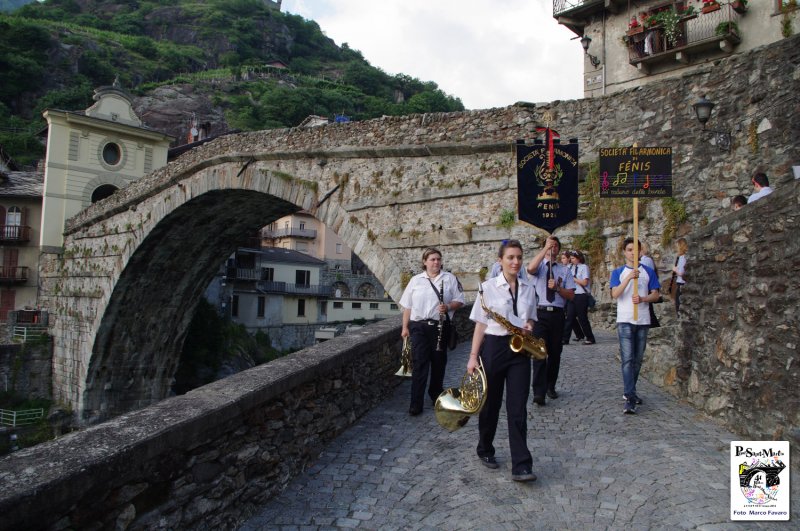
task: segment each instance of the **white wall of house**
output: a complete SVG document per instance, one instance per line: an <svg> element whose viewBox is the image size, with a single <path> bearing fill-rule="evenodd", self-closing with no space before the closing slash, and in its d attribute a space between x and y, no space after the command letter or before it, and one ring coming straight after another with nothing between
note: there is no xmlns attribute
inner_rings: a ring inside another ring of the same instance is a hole
<svg viewBox="0 0 800 531"><path fill-rule="evenodd" d="M695 53L691 50L678 59L657 64L647 71L630 64L628 48L623 39L627 32L631 17L660 5L671 3L666 0L642 0L630 3L631 9L624 8L616 15L605 9L591 16L584 28L584 34L592 39L588 53L597 57L601 62L596 68L584 54L584 97L595 97L643 85L650 82L678 76L700 68L706 68L719 58L732 55L719 48ZM740 16L727 8L728 0L719 0L723 6L720 11L700 15L686 23L687 34L697 33L697 29L712 20L714 24L733 16L740 29L741 42L732 49L733 54L744 53L754 48L779 41L784 38L781 33L780 0L750 0L747 12ZM701 10L702 2L697 0L688 0L687 4L695 7L696 12ZM800 11L792 15L794 26L800 25Z"/></svg>
<svg viewBox="0 0 800 531"><path fill-rule="evenodd" d="M370 320L399 314L401 311L397 304L389 300L347 299L329 299L327 305L327 310L328 322L343 322L352 321L356 319L365 319Z"/></svg>

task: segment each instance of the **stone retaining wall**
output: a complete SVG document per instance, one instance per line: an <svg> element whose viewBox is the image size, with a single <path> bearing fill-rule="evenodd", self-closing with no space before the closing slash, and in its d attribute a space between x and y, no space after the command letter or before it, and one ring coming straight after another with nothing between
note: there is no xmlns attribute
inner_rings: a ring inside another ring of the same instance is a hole
<svg viewBox="0 0 800 531"><path fill-rule="evenodd" d="M16 344L0 344L0 391L14 392L21 397L51 399L52 369L52 343L48 340L44 343Z"/></svg>
<svg viewBox="0 0 800 531"><path fill-rule="evenodd" d="M401 343L399 315L282 358L92 427L0 459L0 529L230 529L276 493L318 456L322 447L386 397L399 379L391 375L398 369Z"/></svg>
<svg viewBox="0 0 800 531"><path fill-rule="evenodd" d="M652 331L642 375L678 397L686 399L691 405L721 420L732 430L754 440L790 440L796 456L800 448L800 373L798 353L800 342L800 320L797 303L800 281L800 179L782 186L771 195L717 220L691 234L687 264L687 280L681 300L681 318L673 325Z"/></svg>

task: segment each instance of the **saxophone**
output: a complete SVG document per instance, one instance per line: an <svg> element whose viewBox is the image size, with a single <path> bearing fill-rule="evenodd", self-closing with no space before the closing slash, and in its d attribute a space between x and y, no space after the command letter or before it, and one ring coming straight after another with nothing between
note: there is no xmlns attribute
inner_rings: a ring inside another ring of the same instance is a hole
<svg viewBox="0 0 800 531"><path fill-rule="evenodd" d="M509 343L511 350L516 353L520 353L534 360L543 360L547 358L547 351L545 341L530 334L525 333L525 330L514 325L504 317L489 309L484 303L482 290L479 290L480 303L482 308L489 318L494 320L508 331L511 335Z"/></svg>

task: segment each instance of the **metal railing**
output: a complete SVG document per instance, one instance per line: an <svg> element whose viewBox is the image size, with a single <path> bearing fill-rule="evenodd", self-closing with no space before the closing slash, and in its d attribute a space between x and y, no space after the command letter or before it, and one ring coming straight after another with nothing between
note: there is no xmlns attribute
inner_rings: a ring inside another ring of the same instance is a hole
<svg viewBox="0 0 800 531"><path fill-rule="evenodd" d="M44 416L44 411L42 407L37 409L23 410L17 411L0 409L0 425L14 427L31 424L35 423Z"/></svg>
<svg viewBox="0 0 800 531"><path fill-rule="evenodd" d="M0 282L23 282L27 281L29 268L25 266L16 266L10 267L4 266L0 266Z"/></svg>
<svg viewBox="0 0 800 531"><path fill-rule="evenodd" d="M295 284L283 282L261 281L256 284L257 289L264 292L273 293L299 294L313 296L321 296L330 297L332 293L332 289L330 286Z"/></svg>
<svg viewBox="0 0 800 531"><path fill-rule="evenodd" d="M317 237L317 231L313 229L307 229L296 227L288 227L290 228L276 229L272 230L268 229L262 229L261 234L263 238L270 238L293 237L313 239Z"/></svg>
<svg viewBox="0 0 800 531"><path fill-rule="evenodd" d="M14 241L25 242L30 241L31 226L11 225L0 225L0 241Z"/></svg>
<svg viewBox="0 0 800 531"><path fill-rule="evenodd" d="M685 17L678 24L677 38L673 41L667 39L663 27L659 26L648 28L643 28L636 34L627 36L630 63L647 62L683 50L690 51L697 48L707 47L714 48L718 42L725 40L735 43L740 42L740 35L738 29L738 22L741 16L728 4L723 4L719 10L708 13L700 13Z"/></svg>
<svg viewBox="0 0 800 531"><path fill-rule="evenodd" d="M30 341L34 341L39 340L47 336L47 325L32 325L28 326L13 326L12 339L15 341L24 343Z"/></svg>
<svg viewBox="0 0 800 531"><path fill-rule="evenodd" d="M553 0L553 16L555 17L564 13L580 7L589 6L595 4L604 5L604 0Z"/></svg>

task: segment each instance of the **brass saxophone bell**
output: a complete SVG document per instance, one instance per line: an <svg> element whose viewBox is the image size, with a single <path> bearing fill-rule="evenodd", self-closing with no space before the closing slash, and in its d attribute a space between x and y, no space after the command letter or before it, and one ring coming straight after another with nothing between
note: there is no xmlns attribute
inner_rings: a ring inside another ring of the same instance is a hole
<svg viewBox="0 0 800 531"><path fill-rule="evenodd" d="M454 432L466 425L470 417L480 411L485 402L487 394L487 381L485 372L482 362L479 357L479 365L472 374L467 373L462 377L461 387L445 389L437 398L434 408L435 416L438 423L450 432Z"/></svg>
<svg viewBox="0 0 800 531"><path fill-rule="evenodd" d="M412 377L413 362L411 344L409 336L408 337L403 338L403 348L401 354L401 365L399 369L395 374L395 376L408 377Z"/></svg>

